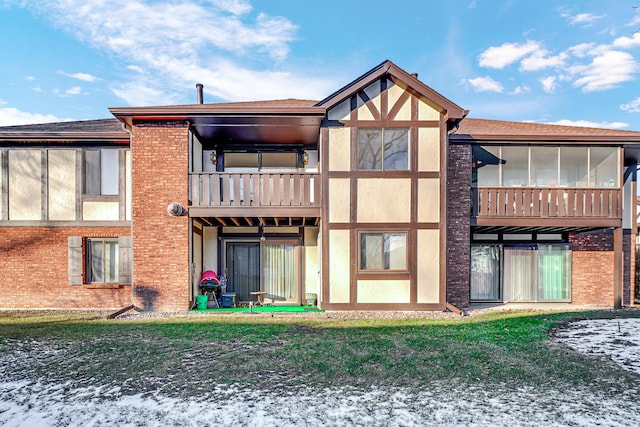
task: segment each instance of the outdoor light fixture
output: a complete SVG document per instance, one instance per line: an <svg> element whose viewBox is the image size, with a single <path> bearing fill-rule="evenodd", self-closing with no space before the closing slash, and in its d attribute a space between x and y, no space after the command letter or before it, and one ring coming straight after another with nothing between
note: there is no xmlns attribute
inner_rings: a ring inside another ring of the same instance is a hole
<svg viewBox="0 0 640 427"><path fill-rule="evenodd" d="M179 203L175 202L171 202L167 207L167 213L171 216L182 216L186 214L186 211Z"/></svg>
<svg viewBox="0 0 640 427"><path fill-rule="evenodd" d="M212 165L216 165L217 163L217 152L216 150L212 150L210 154L210 160Z"/></svg>
<svg viewBox="0 0 640 427"><path fill-rule="evenodd" d="M306 151L304 151L303 154L303 164L306 165L309 163L309 153Z"/></svg>

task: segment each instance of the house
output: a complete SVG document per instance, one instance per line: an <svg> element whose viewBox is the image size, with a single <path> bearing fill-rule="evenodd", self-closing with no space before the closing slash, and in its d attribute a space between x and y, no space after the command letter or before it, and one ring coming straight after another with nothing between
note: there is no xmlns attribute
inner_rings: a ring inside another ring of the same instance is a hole
<svg viewBox="0 0 640 427"><path fill-rule="evenodd" d="M212 269L227 278L227 289L243 301L254 301L259 290L274 304L300 304L316 295L320 307L331 310L444 310L447 306L462 308L474 303L557 302L615 307L634 304L636 217L633 213L640 132L569 127L465 118L468 112L387 60L321 101L286 100L208 104L202 103L202 86L198 86L198 103L190 105L112 108L113 119L5 127L0 128L1 197L0 202L0 308L119 308L132 305L148 310L169 311L189 309L199 293L200 273Z"/></svg>

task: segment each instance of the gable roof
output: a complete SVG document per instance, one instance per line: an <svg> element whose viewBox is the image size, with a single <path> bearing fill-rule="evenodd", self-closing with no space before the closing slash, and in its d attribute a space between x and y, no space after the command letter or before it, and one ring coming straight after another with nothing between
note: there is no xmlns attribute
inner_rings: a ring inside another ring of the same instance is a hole
<svg viewBox="0 0 640 427"><path fill-rule="evenodd" d="M328 109L338 104L369 85L384 76L390 76L398 80L407 85L408 89L417 95L425 98L440 107L441 111L446 111L450 122L457 123L468 114L468 110L464 109L431 88L419 80L416 75L409 74L389 60L386 60L380 64L329 96L316 104L318 106L322 106Z"/></svg>

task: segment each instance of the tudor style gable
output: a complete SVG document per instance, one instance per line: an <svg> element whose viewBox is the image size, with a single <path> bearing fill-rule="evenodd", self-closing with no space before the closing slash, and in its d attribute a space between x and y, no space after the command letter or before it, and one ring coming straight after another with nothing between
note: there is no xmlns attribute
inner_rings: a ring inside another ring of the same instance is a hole
<svg viewBox="0 0 640 427"><path fill-rule="evenodd" d="M445 253L444 191L446 179L445 160L447 132L466 115L465 111L389 61L385 62L316 105L327 108L327 115L321 132L322 173L326 216L323 214L324 256L329 262L324 264L323 276L328 283L323 296L324 304L334 308L442 308L445 303L445 274L443 257Z"/></svg>

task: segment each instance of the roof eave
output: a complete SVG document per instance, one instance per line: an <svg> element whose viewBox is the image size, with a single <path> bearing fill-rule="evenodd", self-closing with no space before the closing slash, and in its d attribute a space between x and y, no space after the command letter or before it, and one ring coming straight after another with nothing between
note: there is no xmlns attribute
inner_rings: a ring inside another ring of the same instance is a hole
<svg viewBox="0 0 640 427"><path fill-rule="evenodd" d="M35 142L65 142L69 143L76 142L96 142L129 143L129 134L121 132L0 132L0 141Z"/></svg>
<svg viewBox="0 0 640 427"><path fill-rule="evenodd" d="M197 105L177 106L142 107L121 107L109 108L109 110L115 117L131 125L132 120L187 120L197 117L211 117L222 116L231 117L236 116L241 117L264 116L323 117L326 113L326 109L322 107L293 107L255 106L251 107L243 106L217 106L214 104L201 104Z"/></svg>
<svg viewBox="0 0 640 427"><path fill-rule="evenodd" d="M465 117L469 112L437 92L389 60L386 60L380 64L318 103L318 106L326 105L330 107L343 101L354 93L363 89L376 80L386 75L390 75L399 79L407 84L417 93L424 96L441 107L446 110L449 122L457 123Z"/></svg>
<svg viewBox="0 0 640 427"><path fill-rule="evenodd" d="M475 134L471 135L467 134L451 134L450 141L454 142L481 143L520 142L551 143L561 143L565 142L578 143L583 142L587 143L591 142L614 143L636 143L640 144L640 138L636 135L542 135L538 134L520 135L513 135Z"/></svg>

